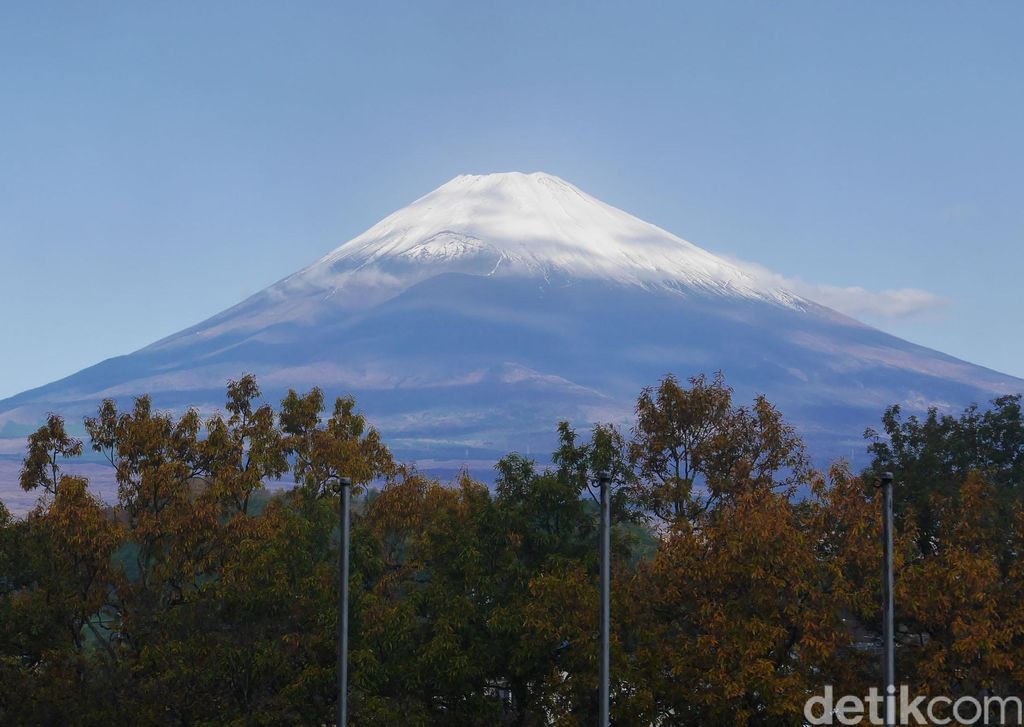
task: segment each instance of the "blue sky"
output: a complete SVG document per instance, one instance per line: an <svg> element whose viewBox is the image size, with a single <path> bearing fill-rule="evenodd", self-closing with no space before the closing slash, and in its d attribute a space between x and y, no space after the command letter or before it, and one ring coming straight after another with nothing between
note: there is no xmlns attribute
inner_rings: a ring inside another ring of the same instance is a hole
<svg viewBox="0 0 1024 727"><path fill-rule="evenodd" d="M752 261L794 280L793 284L902 337L1024 377L1024 179L1024 3L891 2L666 3L520 2L229 3L7 3L0 13L0 398L65 375L110 356L126 353L209 316L304 265L457 174L544 170L716 253Z"/></svg>

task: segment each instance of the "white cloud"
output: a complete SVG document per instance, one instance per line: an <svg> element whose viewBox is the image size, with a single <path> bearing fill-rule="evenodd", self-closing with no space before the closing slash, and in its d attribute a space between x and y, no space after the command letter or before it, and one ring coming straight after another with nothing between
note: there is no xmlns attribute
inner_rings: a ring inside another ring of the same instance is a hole
<svg viewBox="0 0 1024 727"><path fill-rule="evenodd" d="M787 282L793 292L854 317L863 316L871 316L885 318L905 318L939 310L947 306L949 301L942 297L924 290L913 288L890 289L878 291L871 291L859 286L843 287L805 283L799 280L793 279Z"/></svg>
<svg viewBox="0 0 1024 727"><path fill-rule="evenodd" d="M757 265L744 261L734 261L763 284L777 286L855 318L864 317L895 319L908 318L939 311L949 305L949 300L931 292L915 288L905 288L878 290L870 290L860 286L845 287L807 282L798 278L784 276Z"/></svg>

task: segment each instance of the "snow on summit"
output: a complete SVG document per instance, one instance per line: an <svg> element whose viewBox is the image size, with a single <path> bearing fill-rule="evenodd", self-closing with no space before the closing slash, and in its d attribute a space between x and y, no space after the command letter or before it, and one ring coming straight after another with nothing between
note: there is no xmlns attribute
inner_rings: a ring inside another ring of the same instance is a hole
<svg viewBox="0 0 1024 727"><path fill-rule="evenodd" d="M724 259L593 197L550 173L507 173L459 176L389 216L313 264L186 333L206 337L230 331L253 331L284 322L310 323L340 311L366 309L398 295L418 283L442 274L535 279L543 286L571 286L574 281L593 280L679 295L708 295L757 300L803 310L809 302Z"/></svg>
<svg viewBox="0 0 1024 727"><path fill-rule="evenodd" d="M740 295L790 303L797 298L781 289L763 286L741 268L655 226L592 197L566 181L547 173L509 173L459 176L388 217L289 280L289 285L310 284L340 291L363 275L378 283L409 283L443 269L474 274L539 276L549 280L600 279L624 284Z"/></svg>

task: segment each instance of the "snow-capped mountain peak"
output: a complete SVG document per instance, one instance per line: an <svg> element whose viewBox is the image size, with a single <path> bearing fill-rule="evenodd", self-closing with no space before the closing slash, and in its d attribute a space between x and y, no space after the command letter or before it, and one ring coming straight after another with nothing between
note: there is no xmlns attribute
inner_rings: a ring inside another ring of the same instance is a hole
<svg viewBox="0 0 1024 727"><path fill-rule="evenodd" d="M815 306L779 286L764 282L765 278L593 197L550 173L510 173L461 175L392 214L321 259L219 315L182 334L210 337L232 330L242 333L285 323L311 324L348 312L369 309L439 275L452 273L479 277L532 279L541 287L567 287L586 280L679 296L698 296L759 301L801 311ZM159 346L183 340L180 334L155 344Z"/></svg>
<svg viewBox="0 0 1024 727"><path fill-rule="evenodd" d="M388 217L282 283L287 289L327 288L338 294L360 291L355 299L364 301L368 281L379 289L402 288L443 271L486 275L522 275L543 277L548 280L600 279L624 284L698 292L713 292L772 300L789 305L798 299L782 289L765 286L738 265L718 257L666 231L592 197L566 181L549 174L512 172L483 175L461 175Z"/></svg>
<svg viewBox="0 0 1024 727"><path fill-rule="evenodd" d="M248 371L258 376L268 400L313 386L355 395L402 459L454 472L472 457L483 469L509 451L552 451L554 424L565 419L583 427L598 421L628 425L637 392L671 371L680 376L723 371L742 402L761 392L780 407L823 458L861 449L860 434L892 402L917 412L927 406L954 407L1021 390L1024 382L901 340L762 282L771 276L753 273L604 203L549 174L512 174L458 177L392 215L313 264L227 310L131 354L110 359L60 381L0 402L0 428L32 430L53 410L73 419L93 412L101 399L149 392L160 408L196 406L210 412L223 404L223 383Z"/></svg>

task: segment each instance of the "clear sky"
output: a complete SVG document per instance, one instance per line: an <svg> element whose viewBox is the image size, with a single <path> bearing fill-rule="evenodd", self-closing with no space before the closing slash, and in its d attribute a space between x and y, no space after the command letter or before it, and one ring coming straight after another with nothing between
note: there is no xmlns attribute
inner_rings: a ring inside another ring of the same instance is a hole
<svg viewBox="0 0 1024 727"><path fill-rule="evenodd" d="M544 170L718 254L754 262L791 279L794 286L905 338L1024 377L1024 2L880 2L415 2L3 3L0 17L0 397L58 378L110 356L126 353L219 311L324 254L384 216L460 173Z"/></svg>

